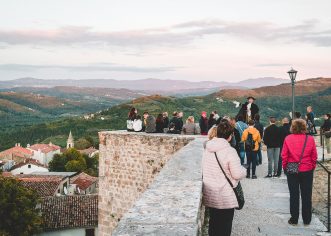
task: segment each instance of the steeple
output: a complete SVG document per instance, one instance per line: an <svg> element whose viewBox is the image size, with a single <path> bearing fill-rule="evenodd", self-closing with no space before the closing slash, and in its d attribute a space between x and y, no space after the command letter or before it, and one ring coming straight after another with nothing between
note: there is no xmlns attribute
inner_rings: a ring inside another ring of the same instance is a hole
<svg viewBox="0 0 331 236"><path fill-rule="evenodd" d="M67 140L67 149L75 147L74 146L74 138L73 138L71 130L70 131L69 136Z"/></svg>

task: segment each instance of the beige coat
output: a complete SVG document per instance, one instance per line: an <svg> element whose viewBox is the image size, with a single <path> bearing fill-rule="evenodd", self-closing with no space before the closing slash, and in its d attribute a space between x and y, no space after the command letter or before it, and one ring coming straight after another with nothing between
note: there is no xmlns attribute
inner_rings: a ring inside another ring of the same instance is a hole
<svg viewBox="0 0 331 236"><path fill-rule="evenodd" d="M223 174L217 162L215 157L214 152L216 152L219 160L224 170L234 186L235 188L237 185L239 180L246 176L246 169L241 166L240 159L235 149L231 147L227 140L220 138L215 138L207 142L206 149L204 152L202 163L203 173L203 201L205 206L213 208L222 209L227 209L234 208L238 207L238 203L235 195L230 185Z"/></svg>

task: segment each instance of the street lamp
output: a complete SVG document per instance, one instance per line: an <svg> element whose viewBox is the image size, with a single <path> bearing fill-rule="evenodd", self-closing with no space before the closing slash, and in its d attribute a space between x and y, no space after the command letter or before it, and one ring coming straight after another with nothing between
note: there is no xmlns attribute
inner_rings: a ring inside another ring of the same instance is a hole
<svg viewBox="0 0 331 236"><path fill-rule="evenodd" d="M295 105L295 90L294 90L296 75L297 75L297 71L292 68L291 69L291 70L286 73L288 73L291 80L292 88L292 119L294 119Z"/></svg>

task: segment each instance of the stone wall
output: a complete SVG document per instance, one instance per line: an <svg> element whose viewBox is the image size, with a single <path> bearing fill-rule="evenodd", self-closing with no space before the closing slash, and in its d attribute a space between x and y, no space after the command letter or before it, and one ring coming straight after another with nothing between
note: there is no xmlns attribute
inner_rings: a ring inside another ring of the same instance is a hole
<svg viewBox="0 0 331 236"><path fill-rule="evenodd" d="M112 132L99 132L100 146L99 173L99 226L99 236L111 235L114 228L115 228L122 217L133 205L150 184L153 182L154 178L173 155L173 154L193 140L191 136L186 136L159 134L133 133L122 131L116 131Z"/></svg>
<svg viewBox="0 0 331 236"><path fill-rule="evenodd" d="M201 163L204 138L197 137L186 146L177 152L169 161L161 171L154 181L133 206L123 217L114 231L112 236L176 236L174 235L182 236L186 235L188 236L201 235L201 231L204 218L204 208L202 204L202 176Z"/></svg>

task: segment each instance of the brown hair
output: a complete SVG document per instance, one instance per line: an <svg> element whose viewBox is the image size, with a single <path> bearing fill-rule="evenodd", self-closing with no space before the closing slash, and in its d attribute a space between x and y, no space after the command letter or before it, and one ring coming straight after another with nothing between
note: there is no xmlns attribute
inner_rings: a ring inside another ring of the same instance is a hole
<svg viewBox="0 0 331 236"><path fill-rule="evenodd" d="M217 137L220 138L228 139L232 134L234 130L233 126L231 125L229 121L223 119L220 123L217 128Z"/></svg>
<svg viewBox="0 0 331 236"><path fill-rule="evenodd" d="M296 134L305 134L307 132L307 128L306 121L302 119L294 119L296 120L292 120L292 124L290 130L291 133Z"/></svg>
<svg viewBox="0 0 331 236"><path fill-rule="evenodd" d="M255 124L254 120L249 120L248 125L251 126L255 125Z"/></svg>

